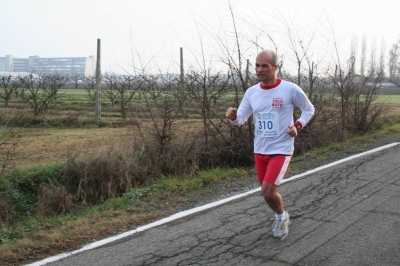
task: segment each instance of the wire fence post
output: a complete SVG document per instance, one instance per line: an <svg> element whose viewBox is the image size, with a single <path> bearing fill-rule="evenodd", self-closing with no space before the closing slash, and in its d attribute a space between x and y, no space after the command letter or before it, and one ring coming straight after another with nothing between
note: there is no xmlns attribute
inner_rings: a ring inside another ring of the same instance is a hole
<svg viewBox="0 0 400 266"><path fill-rule="evenodd" d="M97 41L97 54L96 73L96 84L95 103L95 120L96 124L99 124L101 119L101 42L99 38Z"/></svg>

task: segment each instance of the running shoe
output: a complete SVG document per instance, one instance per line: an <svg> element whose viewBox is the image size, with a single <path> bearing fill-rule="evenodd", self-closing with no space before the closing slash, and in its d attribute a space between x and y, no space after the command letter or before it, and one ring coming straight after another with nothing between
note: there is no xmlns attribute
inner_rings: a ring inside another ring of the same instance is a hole
<svg viewBox="0 0 400 266"><path fill-rule="evenodd" d="M279 220L275 219L272 226L271 235L274 235L276 230L277 230L278 221Z"/></svg>
<svg viewBox="0 0 400 266"><path fill-rule="evenodd" d="M283 220L275 220L273 227L273 235L276 240L281 240L285 238L288 234L289 230L290 219L289 218L289 214L287 211L283 211L285 212L285 219Z"/></svg>

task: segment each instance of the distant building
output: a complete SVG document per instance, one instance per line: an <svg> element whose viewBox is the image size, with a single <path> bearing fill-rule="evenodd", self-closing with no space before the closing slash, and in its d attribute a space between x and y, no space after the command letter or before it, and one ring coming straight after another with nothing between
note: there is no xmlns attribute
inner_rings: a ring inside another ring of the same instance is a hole
<svg viewBox="0 0 400 266"><path fill-rule="evenodd" d="M84 57L70 57L48 58L41 58L38 56L29 56L29 58L17 58L10 55L6 55L6 57L0 57L0 71L9 72L26 72L33 73L41 75L48 74L73 75L94 76L95 72L96 64L94 56Z"/></svg>

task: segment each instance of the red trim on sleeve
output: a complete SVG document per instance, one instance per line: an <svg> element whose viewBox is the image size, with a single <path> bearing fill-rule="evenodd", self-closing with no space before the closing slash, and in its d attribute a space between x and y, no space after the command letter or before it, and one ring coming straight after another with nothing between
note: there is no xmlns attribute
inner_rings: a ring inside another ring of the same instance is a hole
<svg viewBox="0 0 400 266"><path fill-rule="evenodd" d="M301 129L303 127L301 123L302 122L297 121L296 120L295 125L300 127Z"/></svg>

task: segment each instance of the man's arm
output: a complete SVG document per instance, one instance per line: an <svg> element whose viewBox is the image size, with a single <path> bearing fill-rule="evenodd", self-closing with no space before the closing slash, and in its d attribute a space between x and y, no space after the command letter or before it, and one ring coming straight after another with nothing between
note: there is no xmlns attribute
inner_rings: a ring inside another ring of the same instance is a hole
<svg viewBox="0 0 400 266"><path fill-rule="evenodd" d="M299 119L295 122L295 126L298 126L300 129L306 125L311 119L314 114L315 110L314 106L313 105L303 91L299 88L296 92L295 94L294 101L295 106L299 107L301 111L301 115Z"/></svg>

